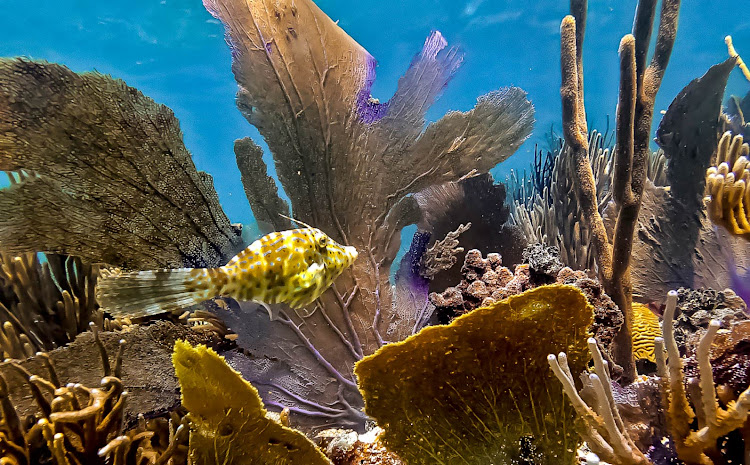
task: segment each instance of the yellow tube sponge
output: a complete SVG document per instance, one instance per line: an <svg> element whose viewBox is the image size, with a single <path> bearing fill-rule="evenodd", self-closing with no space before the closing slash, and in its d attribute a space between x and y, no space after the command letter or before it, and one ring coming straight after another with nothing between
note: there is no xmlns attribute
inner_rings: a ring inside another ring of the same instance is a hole
<svg viewBox="0 0 750 465"><path fill-rule="evenodd" d="M543 286L475 310L456 319L450 325L429 327L401 342L387 345L357 363L355 370L365 401L366 411L384 430L382 438L386 446L409 464L470 464L509 463L518 458L520 438L530 436L543 458L534 462L541 464L573 464L578 441L573 426L575 414L547 365L547 354L565 347L569 355L569 367L575 374L584 371L588 358L586 341L593 318L593 309L579 289L566 285Z"/></svg>
<svg viewBox="0 0 750 465"><path fill-rule="evenodd" d="M725 36L725 42L727 46L729 55L737 60L737 66L741 71L747 80L750 81L750 70L747 65L742 59L734 47L731 36Z"/></svg>
<svg viewBox="0 0 750 465"><path fill-rule="evenodd" d="M192 346L182 340L175 344L173 362L182 392L182 404L189 411L190 429L190 463L197 465L221 464L226 465L291 465L295 464L318 465L331 465L328 460L302 433L284 426L266 417L266 411L255 387L243 379L240 374L227 365L223 358L204 345Z"/></svg>

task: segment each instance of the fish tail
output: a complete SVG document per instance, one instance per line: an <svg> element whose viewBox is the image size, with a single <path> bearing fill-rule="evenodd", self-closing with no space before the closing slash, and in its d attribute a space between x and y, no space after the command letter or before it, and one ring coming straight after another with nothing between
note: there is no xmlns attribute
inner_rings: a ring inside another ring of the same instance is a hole
<svg viewBox="0 0 750 465"><path fill-rule="evenodd" d="M100 307L114 317L136 318L159 314L195 305L212 297L209 280L205 279L212 270L206 269L181 268L150 271L125 272L111 271L104 272L98 281L96 297Z"/></svg>

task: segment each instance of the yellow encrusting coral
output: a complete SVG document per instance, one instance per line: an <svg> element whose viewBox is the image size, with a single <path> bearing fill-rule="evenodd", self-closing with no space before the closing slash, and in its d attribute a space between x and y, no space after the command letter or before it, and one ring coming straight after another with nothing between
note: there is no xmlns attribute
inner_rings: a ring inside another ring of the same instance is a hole
<svg viewBox="0 0 750 465"><path fill-rule="evenodd" d="M195 465L212 465L218 463L225 465L283 464L330 465L328 459L302 433L286 427L266 417L266 412L256 389L228 365L217 353L203 345L194 346L179 340L175 345L173 361L182 392L182 404L187 410L190 427L189 462Z"/></svg>
<svg viewBox="0 0 750 465"><path fill-rule="evenodd" d="M576 372L584 371L588 359L585 342L593 317L593 309L579 289L566 285L543 286L475 310L456 319L450 325L429 327L401 342L387 345L358 363L355 370L365 401L366 411L384 429L383 442L409 464L461 463L468 464L509 463L518 458L520 438L529 436L544 456L538 464L559 464L572 463L577 442L573 429L574 413L547 367L546 354L558 347L566 347L570 354L570 367Z"/></svg>
<svg viewBox="0 0 750 465"><path fill-rule="evenodd" d="M706 179L708 195L707 199L708 203L707 210L709 218L716 224L724 227L732 234L750 240L750 222L748 221L750 204L750 190L748 186L750 179L750 170L748 170L748 156L750 148L741 135L732 136L731 132L726 132L721 138L717 151L716 165L708 169Z"/></svg>
<svg viewBox="0 0 750 465"><path fill-rule="evenodd" d="M633 326L632 330L633 350L634 356L636 360L647 360L656 363L654 352L654 338L660 336L661 332L659 318L645 305L637 303L633 303Z"/></svg>

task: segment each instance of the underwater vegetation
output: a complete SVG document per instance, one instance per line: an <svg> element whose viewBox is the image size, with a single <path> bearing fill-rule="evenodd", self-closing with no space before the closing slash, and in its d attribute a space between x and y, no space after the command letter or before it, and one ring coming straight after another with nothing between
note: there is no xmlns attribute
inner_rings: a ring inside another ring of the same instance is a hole
<svg viewBox="0 0 750 465"><path fill-rule="evenodd" d="M750 406L750 390L743 391L732 400L725 401L725 407L720 406L716 392L710 358L710 348L721 324L720 320L712 320L707 331L701 336L697 345L695 357L700 373L699 383L688 383L688 389L692 388L690 400L685 385L682 362L674 336L673 322L677 301L677 292L671 291L668 297L663 320L663 336L655 338L655 354L662 407L667 416L666 427L670 443L676 458L687 464L714 464L707 454L713 451L719 438L745 424ZM608 374L607 365L597 347L595 340L590 339L589 344L596 371L588 376L588 381L593 388L596 410L592 409L576 392L572 375L566 366L566 355L563 351L557 357L549 354L548 361L555 374L562 383L578 414L584 423L580 430L588 446L602 459L613 464L651 464L645 453L636 447L619 412L619 407L612 391L612 384ZM697 417L698 430L693 430L693 424ZM657 453L650 449L649 453Z"/></svg>
<svg viewBox="0 0 750 465"><path fill-rule="evenodd" d="M0 203L4 212L0 229L3 248L10 253L37 251L61 252L94 262L136 268L196 266L217 266L241 249L240 230L230 224L220 206L209 175L197 171L183 142L178 122L171 111L118 80L96 73L77 74L60 65L19 59L3 59L0 63L0 152L0 169L10 173L23 172L21 179L2 191ZM50 134L60 134L66 137L50 138Z"/></svg>
<svg viewBox="0 0 750 465"><path fill-rule="evenodd" d="M593 318L593 309L580 290L566 284L541 287L477 309L456 319L448 325L431 326L401 342L387 345L358 363L355 371L365 398L365 410L384 429L383 442L409 464L438 463L511 463L520 456L521 437L531 436L536 446L545 452L544 458L534 463L572 463L577 439L573 428L574 414L562 400L562 393L553 387L554 380L543 355L556 347L567 346L569 364L574 372L583 371L587 362L585 341ZM553 329L541 323L554 315L558 323ZM516 358L519 353L528 354L520 360Z"/></svg>
<svg viewBox="0 0 750 465"><path fill-rule="evenodd" d="M221 2L206 2L207 9L225 24L233 56L233 70L239 85L238 106L246 118L260 130L273 154L279 181L289 198L295 219L317 226L338 242L356 247L360 257L314 305L303 312L281 311L279 321L270 323L243 316L241 321L230 321L230 327L263 327L261 334L273 334L272 338L238 340L238 344L257 358L227 356L229 362L255 384L273 393L265 400L290 406L292 416L307 416L312 426L330 422L363 428L365 418L352 373L354 363L386 343L401 340L417 329L417 310L394 306L394 295L389 280L390 268L400 245L400 229L420 219L420 208L412 194L434 185L456 181L473 172L484 172L512 154L530 134L533 122L533 108L519 88L505 88L479 98L474 109L467 112L452 112L424 129L424 114L461 64L462 55L437 32L429 36L388 102L377 102L369 97L374 77L374 59L310 2L291 4ZM270 186L271 192L253 194L251 207L263 217L279 218L279 213L289 216L288 209L269 211L270 206L284 206L274 195L275 186L261 183L247 190ZM234 147L249 172L262 165L261 152L247 140ZM252 305L240 304L247 313L257 312ZM278 361L277 367L268 367L268 359Z"/></svg>
<svg viewBox="0 0 750 465"><path fill-rule="evenodd" d="M178 445L184 443L184 427L180 427L180 417L175 410L170 420L148 421L141 412L137 416L137 425L124 435L123 430L128 414L126 404L134 401L136 409L146 412L143 393L135 393L136 399L132 399L123 382L123 375L128 376L123 364L123 348L128 344L124 339L119 342L114 360L110 356L112 344L101 341L98 331L93 330L85 340L77 340L73 346L48 353L39 352L33 360L6 362L0 370L0 403L2 407L3 421L0 431L0 447L3 463L11 465L40 464L68 465L77 464L131 463L144 464L166 463L171 458L185 455ZM95 383L87 384L68 382L69 380L98 379ZM72 364L70 359L72 355L84 356Z"/></svg>
<svg viewBox="0 0 750 465"><path fill-rule="evenodd" d="M96 267L82 262L80 258L46 253L43 264L35 253L27 253L16 256L0 252L0 285L2 289L0 300L0 319L3 323L0 342L3 358L16 358L21 359L32 356L38 351L46 351L70 342L80 333L88 329L90 321L95 320L102 327L104 320L97 311L94 293L97 277Z"/></svg>
<svg viewBox="0 0 750 465"><path fill-rule="evenodd" d="M99 73L76 73L58 64L19 58L0 58L0 165L11 183L0 191L0 387L0 465L368 464L711 464L750 463L750 317L747 310L750 221L747 129L748 97L723 96L730 72L748 72L729 38L729 58L689 82L673 100L653 134L654 105L677 35L680 0L639 0L631 33L621 40L616 131L589 129L584 100L583 49L587 1L573 0L560 28L562 136L551 140L549 152L537 151L529 176L498 184L488 171L512 155L532 133L535 110L522 89L508 86L481 96L469 112L453 111L427 125L425 114L461 66L463 54L436 31L428 36L388 102L371 97L376 60L309 0L204 0L204 7L224 25L237 87L237 107L268 143L277 177L270 176L261 147L248 137L233 142L238 171L263 238L248 245L222 209L210 176L196 169L172 111L119 80ZM405 253L397 263L403 229L417 226Z"/></svg>
<svg viewBox="0 0 750 465"><path fill-rule="evenodd" d="M748 220L748 210L750 202L750 191L747 187L747 183L750 182L750 173L747 169L748 159L750 155L750 147L744 141L741 135L732 136L728 131L722 137L719 144L716 161L717 165L708 169L706 180L709 196L708 215L712 222L725 228L733 235L739 236L747 239L750 232L750 224Z"/></svg>
<svg viewBox="0 0 750 465"><path fill-rule="evenodd" d="M314 465L329 463L323 454L302 433L285 427L273 420L267 418L256 389L228 366L215 352L204 346L192 347L187 342L177 341L173 358L182 393L182 404L188 411L187 419L190 423L189 445L191 463L198 464L287 464L303 463Z"/></svg>

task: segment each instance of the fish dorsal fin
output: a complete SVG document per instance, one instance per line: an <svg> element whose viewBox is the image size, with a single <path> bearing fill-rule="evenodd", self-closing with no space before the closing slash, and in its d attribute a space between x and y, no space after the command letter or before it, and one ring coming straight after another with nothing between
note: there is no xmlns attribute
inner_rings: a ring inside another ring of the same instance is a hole
<svg viewBox="0 0 750 465"><path fill-rule="evenodd" d="M309 229L313 229L313 227L306 223L300 220L298 220L292 217L279 213L280 216L300 225L301 225Z"/></svg>

